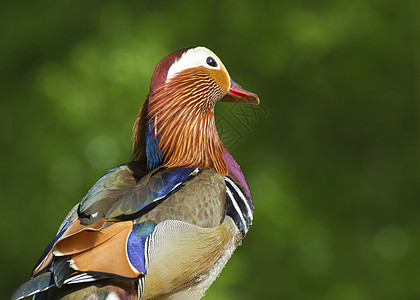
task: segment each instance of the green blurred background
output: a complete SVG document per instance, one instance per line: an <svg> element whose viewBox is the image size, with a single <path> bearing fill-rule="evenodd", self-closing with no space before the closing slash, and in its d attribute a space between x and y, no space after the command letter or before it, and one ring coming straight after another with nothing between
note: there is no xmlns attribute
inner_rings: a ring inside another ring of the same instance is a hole
<svg viewBox="0 0 420 300"><path fill-rule="evenodd" d="M29 278L30 271L69 210L105 171L129 159L131 150L131 130L133 121L148 92L150 77L157 62L167 54L184 47L202 45L211 49L221 58L235 81L259 95L263 106L251 117L238 114L231 104L218 104L216 114L222 121L222 139L231 141L231 151L241 165L253 192L255 207L254 224L243 243L206 296L206 300L225 299L420 299L420 248L419 115L420 1L373 0L223 1L204 2L191 0L171 1L13 1L3 0L0 5L1 133L1 269L0 294L6 299L18 285Z"/></svg>

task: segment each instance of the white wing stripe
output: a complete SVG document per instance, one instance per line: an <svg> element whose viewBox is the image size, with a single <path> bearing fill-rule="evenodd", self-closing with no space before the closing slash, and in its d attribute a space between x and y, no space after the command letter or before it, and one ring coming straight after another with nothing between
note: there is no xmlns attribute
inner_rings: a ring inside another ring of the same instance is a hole
<svg viewBox="0 0 420 300"><path fill-rule="evenodd" d="M243 222L244 228L248 229L247 226L247 225L240 209L230 189L226 185L226 191L228 194L235 209L237 213L240 217L242 224Z"/></svg>
<svg viewBox="0 0 420 300"><path fill-rule="evenodd" d="M253 216L252 211L249 205L249 203L247 199L240 188L228 177L225 177L225 180L230 183L230 185L234 188L237 193L241 198L245 204L247 209L247 213L251 220L253 220Z"/></svg>
<svg viewBox="0 0 420 300"><path fill-rule="evenodd" d="M90 282L98 280L100 278L84 273L82 273L66 279L64 282L64 284L72 284L86 282Z"/></svg>

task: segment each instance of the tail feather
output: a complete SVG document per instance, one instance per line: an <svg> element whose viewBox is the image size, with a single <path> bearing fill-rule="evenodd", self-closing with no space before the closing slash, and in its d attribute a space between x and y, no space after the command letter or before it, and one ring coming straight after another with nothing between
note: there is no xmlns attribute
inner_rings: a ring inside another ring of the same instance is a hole
<svg viewBox="0 0 420 300"><path fill-rule="evenodd" d="M17 300L22 299L26 297L31 296L35 294L46 290L55 285L54 284L53 278L51 272L47 272L45 273L40 275L26 282L19 287L14 293L11 298L13 300Z"/></svg>
<svg viewBox="0 0 420 300"><path fill-rule="evenodd" d="M61 257L55 257L55 261L53 259L51 271L52 269L52 275L55 285L59 288L61 288L65 281L69 276L70 271L69 267L68 260L71 256L65 256Z"/></svg>

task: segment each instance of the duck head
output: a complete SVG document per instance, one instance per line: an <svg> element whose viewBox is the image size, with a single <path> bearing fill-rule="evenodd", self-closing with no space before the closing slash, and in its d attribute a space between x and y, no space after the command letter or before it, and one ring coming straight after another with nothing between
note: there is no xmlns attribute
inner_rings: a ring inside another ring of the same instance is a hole
<svg viewBox="0 0 420 300"><path fill-rule="evenodd" d="M220 101L227 102L259 104L259 99L256 94L246 91L231 79L227 70L219 58L209 49L201 47L178 50L169 55L158 63L152 76L149 97L144 103L136 119L133 134L134 140L132 160L145 159L150 170L160 165L167 167L192 167L213 168L224 177L228 172L224 156L226 149L219 138L214 119L214 108L216 103Z"/></svg>

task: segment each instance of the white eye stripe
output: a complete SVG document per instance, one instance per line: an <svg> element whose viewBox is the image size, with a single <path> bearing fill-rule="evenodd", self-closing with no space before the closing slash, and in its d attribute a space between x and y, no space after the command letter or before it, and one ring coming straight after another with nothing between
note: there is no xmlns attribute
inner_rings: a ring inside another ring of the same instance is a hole
<svg viewBox="0 0 420 300"><path fill-rule="evenodd" d="M208 49L204 47L197 47L188 50L182 55L180 59L172 64L168 71L166 82L173 78L176 74L181 72L187 69L203 66L210 69L215 69L219 70L222 68L222 64L220 60L213 52ZM212 66L207 63L207 58L209 57L213 58L216 63L216 66Z"/></svg>

